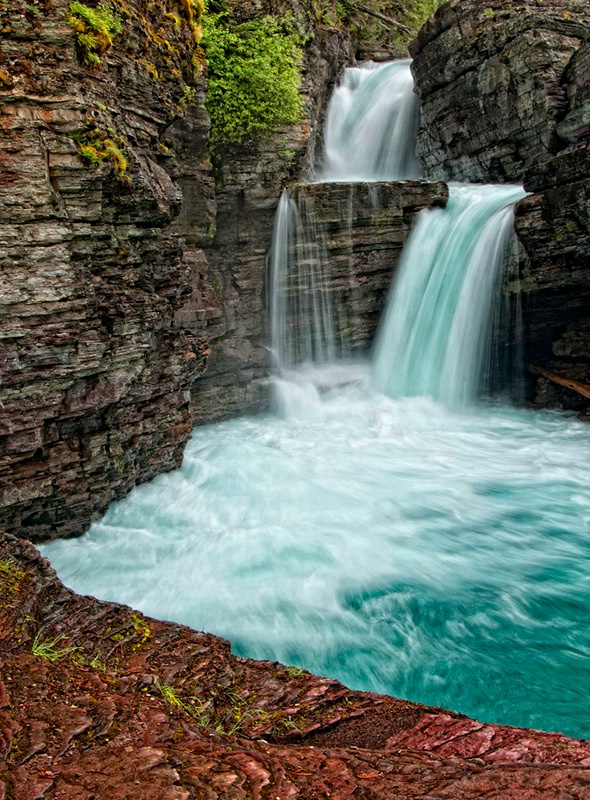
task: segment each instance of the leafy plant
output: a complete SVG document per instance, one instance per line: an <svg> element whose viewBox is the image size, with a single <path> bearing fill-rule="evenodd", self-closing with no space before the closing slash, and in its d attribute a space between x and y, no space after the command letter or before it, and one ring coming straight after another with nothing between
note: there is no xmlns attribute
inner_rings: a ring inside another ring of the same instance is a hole
<svg viewBox="0 0 590 800"><path fill-rule="evenodd" d="M82 52L84 62L89 66L95 66L101 63L101 57L113 44L113 35L120 32L122 28L122 18L111 6L105 3L99 3L95 8L87 6L78 0L74 0L69 6L68 24L75 30L78 44Z"/></svg>
<svg viewBox="0 0 590 800"><path fill-rule="evenodd" d="M299 95L301 51L297 34L288 19L280 21L270 16L240 24L232 23L227 11L206 15L202 43L206 53L209 71L209 88L206 106L211 118L212 127L211 140L215 146L268 136L283 124L295 124L301 119L302 103Z"/></svg>

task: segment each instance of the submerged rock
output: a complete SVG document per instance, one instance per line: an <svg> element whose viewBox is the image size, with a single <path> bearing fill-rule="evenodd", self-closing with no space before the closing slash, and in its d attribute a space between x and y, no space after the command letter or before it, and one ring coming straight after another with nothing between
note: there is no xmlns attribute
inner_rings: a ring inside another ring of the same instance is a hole
<svg viewBox="0 0 590 800"><path fill-rule="evenodd" d="M463 716L375 694L350 691L336 681L273 663L233 657L228 641L178 625L150 619L124 606L79 596L64 587L49 564L30 543L3 535L0 541L0 796L21 800L59 797L79 800L100 797L181 800L192 798L346 798L354 796L378 799L440 797L467 798L585 798L590 777L590 744L555 734L477 722Z"/></svg>

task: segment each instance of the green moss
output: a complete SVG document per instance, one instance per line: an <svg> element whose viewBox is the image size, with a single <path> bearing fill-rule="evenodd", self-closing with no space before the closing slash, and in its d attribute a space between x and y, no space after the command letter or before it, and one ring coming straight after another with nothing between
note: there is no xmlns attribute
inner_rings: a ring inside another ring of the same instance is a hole
<svg viewBox="0 0 590 800"><path fill-rule="evenodd" d="M21 582L25 579L25 572L19 569L15 561L10 558L0 559L0 583L3 593L8 592L13 593L17 591Z"/></svg>
<svg viewBox="0 0 590 800"><path fill-rule="evenodd" d="M267 137L283 124L295 124L301 120L302 104L299 94L301 53L298 35L289 17L281 21L271 16L239 24L230 19L229 12L224 11L217 14L205 14L203 41L209 70L209 88L206 106L211 118L211 141L214 146Z"/></svg>
<svg viewBox="0 0 590 800"><path fill-rule="evenodd" d="M81 52L84 63L88 66L98 66L101 62L101 56L113 45L113 36L122 30L122 18L111 6L105 3L100 3L95 7L86 6L78 0L74 0L69 6L67 21L76 33L77 42Z"/></svg>
<svg viewBox="0 0 590 800"><path fill-rule="evenodd" d="M136 612L131 612L131 617L134 630L139 637L139 641L134 644L133 649L136 650L140 648L151 636L151 629L145 618Z"/></svg>
<svg viewBox="0 0 590 800"><path fill-rule="evenodd" d="M97 128L90 131L76 132L69 134L76 143L79 155L86 163L97 165L107 161L112 164L116 177L125 182L130 183L130 179L126 172L128 163L125 151L126 143L113 131L105 132Z"/></svg>
<svg viewBox="0 0 590 800"><path fill-rule="evenodd" d="M580 232L579 231L579 226L575 220L568 220L557 232L555 236L556 242L560 243L563 239L566 236Z"/></svg>

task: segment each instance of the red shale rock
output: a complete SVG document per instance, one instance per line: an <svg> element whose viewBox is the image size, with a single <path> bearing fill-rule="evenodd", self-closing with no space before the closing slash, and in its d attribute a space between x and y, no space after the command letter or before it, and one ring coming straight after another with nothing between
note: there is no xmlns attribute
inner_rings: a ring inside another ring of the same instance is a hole
<svg viewBox="0 0 590 800"><path fill-rule="evenodd" d="M79 596L64 587L49 564L30 543L3 534L0 545L0 799L29 800L36 798L138 800L240 800L380 798L474 798L587 800L590 795L590 743L550 733L482 723L455 714L373 694L350 691L337 682L275 664L234 657L227 641L182 626L150 619L124 606Z"/></svg>

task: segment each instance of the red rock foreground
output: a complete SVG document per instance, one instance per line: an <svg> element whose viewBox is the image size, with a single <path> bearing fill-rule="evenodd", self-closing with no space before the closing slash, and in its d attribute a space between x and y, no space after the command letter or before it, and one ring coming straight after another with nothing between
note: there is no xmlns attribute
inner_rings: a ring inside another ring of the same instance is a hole
<svg viewBox="0 0 590 800"><path fill-rule="evenodd" d="M2 535L0 543L0 800L34 800L39 797L84 800L173 800L325 798L422 798L519 798L590 799L590 743L536 731L483 724L461 716L377 695L350 691L337 682L272 663L260 663L232 656L227 641L177 625L148 619L126 607L78 596L63 587L49 564L30 543Z"/></svg>

